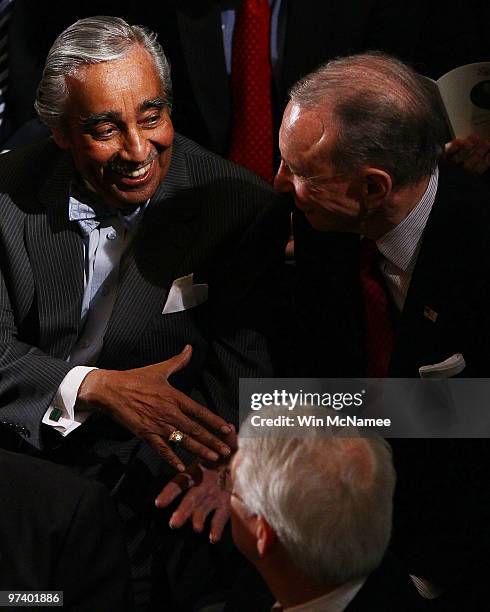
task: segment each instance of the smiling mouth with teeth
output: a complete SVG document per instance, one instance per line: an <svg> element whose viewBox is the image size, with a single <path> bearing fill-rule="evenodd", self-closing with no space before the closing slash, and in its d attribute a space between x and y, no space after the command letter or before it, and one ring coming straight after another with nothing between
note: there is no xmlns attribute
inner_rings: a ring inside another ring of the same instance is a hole
<svg viewBox="0 0 490 612"><path fill-rule="evenodd" d="M153 161L152 159L150 162L136 170L130 171L126 168L116 162L110 163L109 167L111 170L120 175L127 178L137 178L146 174L149 170Z"/></svg>

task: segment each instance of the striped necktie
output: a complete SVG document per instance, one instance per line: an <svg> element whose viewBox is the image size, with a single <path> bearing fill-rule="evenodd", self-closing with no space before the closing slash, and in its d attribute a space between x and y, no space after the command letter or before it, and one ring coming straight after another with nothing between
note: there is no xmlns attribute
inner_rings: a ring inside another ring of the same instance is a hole
<svg viewBox="0 0 490 612"><path fill-rule="evenodd" d="M8 85L9 64L8 59L8 34L11 14L11 10L13 5L13 0L0 0L0 126L2 125L5 113L6 92Z"/></svg>

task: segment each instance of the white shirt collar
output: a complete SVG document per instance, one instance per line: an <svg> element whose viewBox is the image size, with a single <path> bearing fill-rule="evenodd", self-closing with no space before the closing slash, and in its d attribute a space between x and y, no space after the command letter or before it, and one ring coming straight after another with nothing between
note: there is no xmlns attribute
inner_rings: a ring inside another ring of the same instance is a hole
<svg viewBox="0 0 490 612"><path fill-rule="evenodd" d="M367 579L362 577L362 579L350 582L342 585L325 595L300 605L286 608L282 608L279 602L275 604L272 610L283 610L283 612L343 612L355 597Z"/></svg>
<svg viewBox="0 0 490 612"><path fill-rule="evenodd" d="M421 199L405 219L379 239L376 244L381 254L394 265L405 272L413 262L435 199L438 183L439 171L437 167L430 177L428 185Z"/></svg>

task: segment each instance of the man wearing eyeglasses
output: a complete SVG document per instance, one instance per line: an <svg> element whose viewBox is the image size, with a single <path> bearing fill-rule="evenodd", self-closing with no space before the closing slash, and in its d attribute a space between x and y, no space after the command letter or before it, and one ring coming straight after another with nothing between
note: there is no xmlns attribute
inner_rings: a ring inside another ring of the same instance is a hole
<svg viewBox="0 0 490 612"><path fill-rule="evenodd" d="M485 293L488 289L489 268L487 191L476 177L468 178L461 169L442 161L444 127L430 93L418 75L402 63L374 52L330 62L295 85L282 122L279 141L282 161L274 183L278 191L291 193L298 211L297 222L310 224L312 241L323 241L323 268L317 268L316 299L309 290L309 319L317 348L308 364L317 364L309 375L364 375L368 366L371 376L419 376L419 367L444 361L457 353L464 355L458 366L466 376L488 375L488 346L478 341L487 328ZM375 303L373 316L359 265L359 254L368 248L376 251L369 274L376 274L386 294L384 309ZM387 357L379 355L381 347L363 345L365 333L370 339L385 340ZM325 301L315 318L310 307L321 297ZM298 245L299 268L304 244ZM317 342L320 329L326 342Z"/></svg>
<svg viewBox="0 0 490 612"><path fill-rule="evenodd" d="M287 437L282 437L277 430L257 431L248 420L241 427L237 451L224 484L231 496L231 519L233 539L239 549L256 568L274 595L269 595L250 571L247 575L247 589L231 599L226 611L270 610L275 598L274 610L305 612L328 612L385 610L410 611L418 610L416 593L407 575L391 555L385 557L391 530L392 503L395 478L390 448L381 438L337 437L326 429L302 427L294 438L289 429ZM270 417L281 413L281 409L272 408L264 412Z"/></svg>
<svg viewBox="0 0 490 612"><path fill-rule="evenodd" d="M489 373L490 233L488 186L443 159L444 128L431 92L417 74L402 63L386 56L373 53L347 57L328 63L299 82L292 90L281 127L279 142L282 160L275 182L277 191L292 193L297 210L296 227L311 229L298 232L296 252L299 273L298 316L301 322L298 372L305 376L352 377L358 376L418 378L429 373L433 376L487 377ZM478 565L484 557L486 527L490 512L485 472L489 457L483 440L433 440L397 441L395 455L399 484L395 506L395 542L414 572L428 580L435 593L446 592L448 607L463 590L465 573L474 592Z"/></svg>

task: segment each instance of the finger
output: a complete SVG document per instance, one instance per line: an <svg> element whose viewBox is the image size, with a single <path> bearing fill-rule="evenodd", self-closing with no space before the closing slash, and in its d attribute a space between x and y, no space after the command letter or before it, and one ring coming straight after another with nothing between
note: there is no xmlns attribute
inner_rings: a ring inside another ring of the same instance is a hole
<svg viewBox="0 0 490 612"><path fill-rule="evenodd" d="M182 412L177 411L172 417L173 421L173 425L162 425L161 430L170 436L176 429L180 430L184 435L183 440L178 443L190 452L206 461L214 462L223 457L228 457L231 453L231 448L219 438L209 432L198 423L189 418Z"/></svg>
<svg viewBox="0 0 490 612"><path fill-rule="evenodd" d="M490 144L483 140L482 141L475 145L474 146L473 150L475 155L476 156L480 159L482 159L486 156L490 149Z"/></svg>
<svg viewBox="0 0 490 612"><path fill-rule="evenodd" d="M231 431L229 424L227 424L225 420L215 414L210 410L179 391L175 390L177 394L177 398L180 404L181 409L183 409L187 415L202 422L203 424L208 426L212 429L219 431L225 434L229 434Z"/></svg>
<svg viewBox="0 0 490 612"><path fill-rule="evenodd" d="M192 524L194 531L199 533L203 531L205 522L209 514L213 510L213 506L211 503L203 501L200 505L198 509L192 514Z"/></svg>
<svg viewBox="0 0 490 612"><path fill-rule="evenodd" d="M169 522L169 526L174 529L177 529L183 526L187 520L191 517L192 513L199 507L203 498L196 487L188 491L177 508L172 515Z"/></svg>
<svg viewBox="0 0 490 612"><path fill-rule="evenodd" d="M165 361L160 364L163 366L164 373L166 378L170 377L174 373L185 368L188 364L191 358L192 354L192 347L188 343L180 353Z"/></svg>
<svg viewBox="0 0 490 612"><path fill-rule="evenodd" d="M229 508L229 503L227 506L218 508L214 514L212 519L210 533L210 542L214 544L218 542L221 538L225 527L230 515Z"/></svg>
<svg viewBox="0 0 490 612"><path fill-rule="evenodd" d="M193 439L190 434L185 434L183 440L181 444L185 449L191 453L196 457L205 461L214 463L220 459L220 455L216 452L208 447Z"/></svg>
<svg viewBox="0 0 490 612"><path fill-rule="evenodd" d="M448 155L452 155L465 148L463 142L459 139L455 139L445 144L444 149L446 154Z"/></svg>
<svg viewBox="0 0 490 612"><path fill-rule="evenodd" d="M464 167L471 172L478 174L483 173L490 165L490 159L488 147L483 140L479 145L475 147L471 155L467 159L464 163Z"/></svg>
<svg viewBox="0 0 490 612"><path fill-rule="evenodd" d="M185 491L186 491L194 485L194 482L188 473L182 473L173 478L162 490L155 500L156 507L160 508L164 508L171 504L175 499Z"/></svg>
<svg viewBox="0 0 490 612"><path fill-rule="evenodd" d="M469 143L473 145L480 146L485 146L489 141L478 134L474 132L464 139Z"/></svg>
<svg viewBox="0 0 490 612"><path fill-rule="evenodd" d="M230 455L231 451L230 447L224 443L221 439L212 434L199 424L182 414L179 419L182 430L186 434L182 443L187 450L204 459L212 461L218 460L220 455L225 457Z"/></svg>
<svg viewBox="0 0 490 612"><path fill-rule="evenodd" d="M147 433L144 438L159 454L168 464L174 467L177 471L182 472L185 470L185 466L180 459L169 447L162 439L158 434L154 433Z"/></svg>

